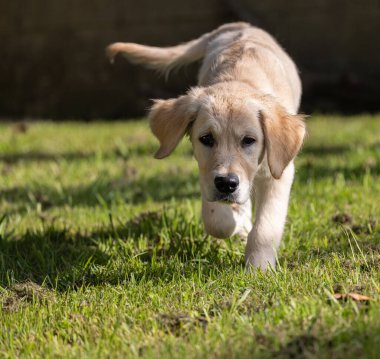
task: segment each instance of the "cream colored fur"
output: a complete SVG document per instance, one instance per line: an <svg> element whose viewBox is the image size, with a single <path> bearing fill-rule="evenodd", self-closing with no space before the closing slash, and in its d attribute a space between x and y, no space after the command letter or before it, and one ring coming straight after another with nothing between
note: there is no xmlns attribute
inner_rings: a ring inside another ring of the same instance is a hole
<svg viewBox="0 0 380 359"><path fill-rule="evenodd" d="M305 133L304 117L297 115L301 94L301 84L296 67L288 55L267 32L244 23L234 23L224 25L198 39L174 47L160 48L130 43L114 43L107 48L107 54L111 61L119 52L130 61L167 73L174 68L204 58L199 73L199 86L189 90L187 94L174 99L156 101L149 114L151 130L161 143L155 158L164 158L172 152L185 134L189 133L200 172L200 185L202 196L202 214L206 231L215 237L224 238L237 234L247 239L245 261L248 268L260 268L264 270L270 266L275 267L277 251L280 244L286 219L289 196L294 174L293 160L301 147ZM222 176L234 173L239 179L239 187L234 193L223 197L215 187L214 180L216 176ZM255 199L256 207L255 220L253 226L251 219L251 197ZM212 137L213 145L205 145L199 141L206 135ZM243 143L246 138L255 139L249 146Z"/></svg>

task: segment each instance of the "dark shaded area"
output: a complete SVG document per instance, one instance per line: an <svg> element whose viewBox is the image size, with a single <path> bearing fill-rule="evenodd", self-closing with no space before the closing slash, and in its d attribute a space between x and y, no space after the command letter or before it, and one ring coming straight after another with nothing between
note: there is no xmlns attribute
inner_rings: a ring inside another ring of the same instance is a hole
<svg viewBox="0 0 380 359"><path fill-rule="evenodd" d="M143 115L152 98L169 98L177 95L196 82L197 65L191 66L166 81L162 75L129 64L119 57L113 66L105 59L105 47L112 42L121 41L139 42L159 46L167 46L192 39L232 19L228 10L220 5L219 0L213 0L205 2L198 0L194 2L165 0L157 2L151 0L133 1L120 1L88 0L70 3L57 0L48 1L38 0L26 5L22 0L2 1L0 17L0 39L4 50L0 67L0 117L31 117L89 119L100 118L123 118Z"/></svg>
<svg viewBox="0 0 380 359"><path fill-rule="evenodd" d="M319 343L318 339L314 336L305 334L293 338L287 343L280 348L277 352L273 353L272 358L303 358L318 353Z"/></svg>
<svg viewBox="0 0 380 359"><path fill-rule="evenodd" d="M260 27L270 32L288 52L298 66L303 86L303 97L301 111L311 113L316 111L324 113L339 112L345 114L380 112L380 103L378 99L380 95L380 44L375 37L379 30L380 2L371 0L366 0L362 2L347 2L343 0L320 0L313 2L306 2L302 0L294 0L290 2L281 2L274 0L259 2L251 0L223 0L223 2L238 18Z"/></svg>
<svg viewBox="0 0 380 359"><path fill-rule="evenodd" d="M150 199L156 202L166 202L172 198L181 199L199 197L198 180L197 176L193 174L184 176L172 176L168 175L141 177L137 179L119 178L110 179L100 178L92 182L77 186L66 186L59 190L57 188L44 185L33 184L29 187L13 187L0 190L0 195L2 199L12 203L19 202L23 209L30 206L34 207L39 202L44 209L69 205L72 207L81 206L96 206L100 204L98 199L100 196L105 203L110 204L115 196L128 203L136 204L145 202Z"/></svg>
<svg viewBox="0 0 380 359"><path fill-rule="evenodd" d="M178 212L183 221L169 230L169 236L164 229L168 220L167 209L159 212L149 212L143 213L125 223L113 218L111 214L109 223L103 224L96 229L90 231L86 230L56 229L52 226L44 226L43 230L29 231L20 236L13 235L11 231L6 232L0 239L0 249L3 255L2 265L3 269L0 275L0 285L7 287L9 276L17 282L29 281L39 284L45 283L48 287L56 288L63 291L71 288L108 283L115 285L128 282L132 276L135 281L153 279L158 281L173 280L174 264L170 259L175 257L185 264L182 275L193 275L194 267L201 261L204 273L214 270L215 266L220 266L242 265L242 257L227 253L220 242L207 238L196 229L194 224L183 220L183 215ZM147 249L139 254L138 243L142 235L148 238ZM118 263L112 260L114 253L122 253L125 263ZM188 238L189 226L197 234L196 239ZM142 265L128 264L128 260L139 261ZM164 258L161 263L156 262Z"/></svg>
<svg viewBox="0 0 380 359"><path fill-rule="evenodd" d="M369 357L376 356L376 344L378 340L378 335L373 333L379 333L379 328L378 324L372 324L359 329L343 328L332 335L327 336L319 329L303 328L304 334L293 336L287 341L281 345L279 349L271 352L264 352L264 355L276 359L289 359L325 357L334 358L342 358L346 356L345 353L349 353L348 357L352 358Z"/></svg>
<svg viewBox="0 0 380 359"><path fill-rule="evenodd" d="M317 145L313 145L307 144L305 147L301 148L301 156L304 154L308 155L312 155L318 157L322 156L339 155L347 154L349 152L356 151L358 146L363 147L376 151L380 149L380 142L375 142L370 144L366 143L359 143L356 141L349 144L341 144Z"/></svg>
<svg viewBox="0 0 380 359"><path fill-rule="evenodd" d="M302 148L301 151L302 154L318 156L339 155L347 152L351 150L351 148L347 145L331 145L317 146L309 145L308 143L308 145Z"/></svg>
<svg viewBox="0 0 380 359"><path fill-rule="evenodd" d="M243 258L235 251L227 252L224 243L202 235L202 232L196 224L184 220L182 212L168 213L176 209L165 209L155 212L144 212L126 222L110 215L108 223L100 224L98 228L90 230L85 229L73 231L71 228L57 229L47 223L41 230L29 231L21 235L14 235L8 227L0 239L0 248L2 255L2 271L0 275L0 284L7 287L9 276L17 282L30 281L63 290L91 285L127 283L133 275L133 281L152 279L160 281L172 280L174 268L171 258L175 257L184 263L181 275L193 276L194 266L201 267L204 274L217 268L236 266L243 266ZM330 243L330 247L311 251L298 253L296 257L285 259L290 267L296 263L308 262L315 257L321 259L330 257L332 252L339 252L340 256L350 255L352 250L348 239L340 232ZM380 243L373 240L380 228L376 227L371 237L367 234L359 239L359 244L363 253L373 252L373 259L342 262L342 266L349 268L360 266L362 270L370 271L379 265L378 254L380 250ZM140 253L137 246L142 235L147 238L147 249ZM123 265L113 259L113 253L121 254L125 261ZM130 259L137 261L143 265L129 264ZM177 218L179 223L173 225L173 218ZM295 342L293 350L300 350ZM188 236L192 231L194 238ZM170 228L165 225L172 222ZM7 220L3 217L2 222Z"/></svg>
<svg viewBox="0 0 380 359"><path fill-rule="evenodd" d="M137 42L157 46L168 46L191 40L227 22L243 20L264 28L274 35L294 59L300 70L304 88L302 111L308 113L316 111L352 113L380 111L380 44L377 38L379 31L380 2L372 0L356 2L320 0L312 3L296 0L291 2L240 0L185 1L161 0L122 1L88 0L70 3L58 0L49 1L37 0L27 4L23 0L2 1L0 17L0 38L3 50L0 65L0 117L7 118L31 117L88 119L103 118L124 118L144 115L151 99L175 97L196 83L197 63L170 76L168 81L154 72L128 63L123 58L117 58L113 67L105 60L104 47L112 42L121 41Z"/></svg>
<svg viewBox="0 0 380 359"><path fill-rule="evenodd" d="M378 101L380 94L380 87L379 83L380 79L380 74L369 75L344 73L338 78L332 75L330 79L309 79L301 74L301 78L304 85L304 92L301 109L304 113L311 113L316 110L322 113L326 113L339 112L343 114L375 113L380 111L380 102Z"/></svg>
<svg viewBox="0 0 380 359"><path fill-rule="evenodd" d="M0 247L5 259L2 266L1 283L2 286L9 286L7 273L18 282L22 282L26 280L41 284L45 281L47 286L53 287L57 284L61 289L68 288L72 285L74 286L77 280L83 283L86 274L83 268L85 263L89 261L97 265L105 265L108 261L110 257L98 248L102 241L95 242L91 237L82 237L73 235L68 229L56 230L51 227L38 232L27 232L20 237L9 239L6 237L12 237L12 233L6 234L0 238ZM59 278L58 283L54 282Z"/></svg>
<svg viewBox="0 0 380 359"><path fill-rule="evenodd" d="M96 155L93 153L87 153L75 151L71 152L59 153L55 153L35 151L29 151L27 152L9 152L0 154L0 162L8 164L15 164L19 162L28 161L28 162L54 161L65 160L69 161L76 160L83 160L91 158Z"/></svg>
<svg viewBox="0 0 380 359"><path fill-rule="evenodd" d="M298 165L297 170L296 179L297 181L306 182L310 180L316 181L317 180L329 177L333 179L340 174L344 176L344 178L349 180L352 179L359 180L370 173L371 175L380 176L380 164L376 164L372 166L368 167L364 163L350 167L348 166L331 166L315 163L309 162L304 164Z"/></svg>
<svg viewBox="0 0 380 359"><path fill-rule="evenodd" d="M64 161L85 160L89 160L94 158L97 154L94 152L72 151L64 152L49 152L30 150L32 151L18 152L14 152L0 153L0 163L2 162L9 165L13 165L19 162L44 162L66 160ZM149 155L153 156L157 148L157 144L151 143L144 143L140 144L137 144L132 147L128 147L126 146L122 148L116 146L111 153L102 153L103 158L115 157L127 160L130 156Z"/></svg>
<svg viewBox="0 0 380 359"><path fill-rule="evenodd" d="M112 178L102 175L93 181L76 185L58 187L32 183L28 186L17 186L0 189L0 195L2 199L14 204L19 204L19 212L31 207L35 207L38 203L44 209L68 205L72 207L81 206L100 206L99 197L103 203L111 204L115 199L133 204L143 203L149 200L162 203L174 198L178 199L195 198L200 196L197 173L161 173L150 176L138 176L138 168L125 164L124 176ZM353 165L349 163L345 166L330 166L326 164L313 161L308 161L297 165L296 181L300 183L327 178L335 178L339 175L343 175L348 180L361 180L368 174L380 176L380 163L375 162L369 166L365 163ZM72 160L76 159L85 160L91 159L96 154L72 152L57 154L38 152L36 153L16 153L0 156L0 160L8 165L2 171L12 171L11 165L23 160L47 161ZM344 153L351 150L348 146L333 146L331 147L306 147L303 151L307 154L319 156L325 156ZM129 154L144 154L151 151L145 146L132 148ZM114 153L106 154L102 156L118 156L116 148Z"/></svg>

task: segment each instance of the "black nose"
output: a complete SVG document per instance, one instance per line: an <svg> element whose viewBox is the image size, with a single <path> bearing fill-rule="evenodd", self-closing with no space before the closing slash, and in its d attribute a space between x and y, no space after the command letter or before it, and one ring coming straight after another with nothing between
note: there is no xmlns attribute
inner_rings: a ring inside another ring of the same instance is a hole
<svg viewBox="0 0 380 359"><path fill-rule="evenodd" d="M234 192L238 187L239 183L239 179L237 175L235 174L229 174L225 176L217 176L214 181L216 188L222 193L229 194Z"/></svg>

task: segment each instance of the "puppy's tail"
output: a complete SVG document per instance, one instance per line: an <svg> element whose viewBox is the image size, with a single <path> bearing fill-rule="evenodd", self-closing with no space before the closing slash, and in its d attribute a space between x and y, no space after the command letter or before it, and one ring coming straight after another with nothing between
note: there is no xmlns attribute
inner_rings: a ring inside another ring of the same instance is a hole
<svg viewBox="0 0 380 359"><path fill-rule="evenodd" d="M123 43L119 42L109 45L106 50L107 56L112 63L116 55L120 53L132 63L141 64L149 68L158 70L167 74L173 69L196 61L204 57L208 43L217 36L225 32L238 31L244 28L249 27L249 23L237 22L223 25L211 32L205 34L199 38L177 46L161 48L159 47L146 46L134 43Z"/></svg>

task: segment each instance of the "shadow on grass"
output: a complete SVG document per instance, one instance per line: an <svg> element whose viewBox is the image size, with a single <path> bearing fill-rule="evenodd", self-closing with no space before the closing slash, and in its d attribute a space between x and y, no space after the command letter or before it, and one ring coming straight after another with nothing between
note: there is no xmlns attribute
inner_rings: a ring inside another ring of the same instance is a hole
<svg viewBox="0 0 380 359"><path fill-rule="evenodd" d="M34 231L28 231L20 236L9 233L0 239L0 286L8 287L16 282L31 281L38 284L45 283L46 287L55 288L60 291L104 284L127 284L133 277L133 281L143 281L152 280L159 282L173 280L173 276L193 276L195 271L201 269L204 274L228 266L242 266L242 256L233 252L229 253L221 242L205 237L199 223L185 218L183 214L174 209L169 218L165 211L143 213L124 224L109 224L90 231L74 231L70 229L58 229L51 227Z"/></svg>
<svg viewBox="0 0 380 359"><path fill-rule="evenodd" d="M56 187L35 183L25 186L19 186L7 188L0 190L0 197L10 203L19 205L18 212L40 204L43 209L68 205L73 207L80 206L98 206L105 203L109 205L115 201L136 204L152 201L161 203L174 198L178 200L185 199L198 198L200 197L197 173L183 174L162 173L157 176L126 178L111 178L103 177L88 183L76 186ZM361 181L368 174L376 176L380 176L380 163L367 169L363 164L353 167L341 167L307 163L297 166L296 180L300 182L330 178L335 179L338 174L344 176L344 178Z"/></svg>
<svg viewBox="0 0 380 359"><path fill-rule="evenodd" d="M169 282L178 277L193 277L195 273L201 272L203 277L232 267L240 271L243 267L243 247L238 238L220 241L204 235L202 225L187 214L174 208L169 208L156 212L144 212L125 223L116 223L111 217L109 223L101 225L97 228L89 230L73 230L69 228L58 229L51 226L38 230L28 231L21 235L15 235L8 231L0 240L0 285L6 287L11 286L14 282L31 281L38 284L44 283L49 287L61 291L105 284L117 285L121 284L126 285L131 281L138 282L142 281ZM366 259L358 252L356 261L351 260L353 239L349 240L343 232L336 233L325 248L312 250L301 245L297 249L298 254L285 257L290 270L295 263L297 268L304 263L316 260L331 260L331 253L338 253L342 258L340 266L349 270L360 266L362 271L371 271L380 265L380 228L376 227L370 235L366 233L358 237L357 243Z"/></svg>
<svg viewBox="0 0 380 359"><path fill-rule="evenodd" d="M13 152L4 153L0 154L0 162L12 165L21 162L40 162L59 161L64 160L69 161L93 159L97 154L96 152L85 152L79 151L59 152L33 151ZM130 146L122 143L118 144L108 152L101 153L102 158L119 158L126 159L130 156L150 156L153 158L154 154L157 150L157 144L148 141L146 142L134 144ZM185 155L191 156L192 153L185 152Z"/></svg>
<svg viewBox="0 0 380 359"><path fill-rule="evenodd" d="M130 180L126 178L116 178L112 179L101 177L99 179L83 185L63 187L59 188L45 185L33 184L29 186L21 187L13 187L0 190L0 197L8 202L20 204L20 209L30 207L34 207L39 203L44 210L53 207L59 207L67 205L74 207L79 206L95 206L105 203L109 204L116 199L123 202L134 204L143 203L149 200L160 202L168 201L172 198L181 199L186 199L199 197L198 180L196 174L190 174L185 176L165 174L159 176L155 176L135 178Z"/></svg>
<svg viewBox="0 0 380 359"><path fill-rule="evenodd" d="M380 143L378 140L377 142L367 143L358 143L360 142L345 144L336 144L314 145L308 144L304 146L301 150L301 155L324 156L338 156L343 154L347 154L349 152L355 153L359 149L364 149L373 151L377 152L380 148Z"/></svg>
<svg viewBox="0 0 380 359"><path fill-rule="evenodd" d="M339 155L348 152L352 150L352 148L346 145L336 145L316 146L309 145L302 148L301 152L302 154L318 156L327 155Z"/></svg>
<svg viewBox="0 0 380 359"><path fill-rule="evenodd" d="M47 161L52 161L65 160L69 161L78 160L88 159L94 157L95 155L94 153L76 152L77 151L70 152L58 153L54 153L34 151L30 151L28 152L24 152L4 153L0 155L0 162L8 164L13 164L24 161L40 162Z"/></svg>
<svg viewBox="0 0 380 359"><path fill-rule="evenodd" d="M306 163L297 166L296 171L296 179L302 182L306 182L310 180L317 180L326 178L330 178L334 179L338 174L343 175L345 179L362 180L367 174L378 176L380 175L380 164L372 165L368 167L364 164L362 164L352 167L333 166L323 165L316 163Z"/></svg>
<svg viewBox="0 0 380 359"><path fill-rule="evenodd" d="M41 284L45 281L47 286L52 287L56 285L60 287L68 287L67 273L70 272L74 283L77 276L78 278L85 276L85 265L90 261L99 265L108 263L109 256L98 248L100 243L93 242L90 238L76 238L71 234L69 230L57 230L49 227L49 229L32 232L28 231L23 235L0 240L0 250L2 259L1 264L1 285L6 287L12 284L13 281L17 282L30 281Z"/></svg>
<svg viewBox="0 0 380 359"><path fill-rule="evenodd" d="M343 328L333 333L328 337L322 333L315 332L312 334L307 330L303 330L304 333L296 336L292 336L280 346L280 348L272 351L268 349L263 351L266 357L270 357L274 359L299 358L342 358L347 356L347 352L349 358L373 358L377 357L377 344L380 338L379 324L376 322L365 323L359 319L361 323L348 328ZM273 346L272 340L274 339L265 337L258 339Z"/></svg>

